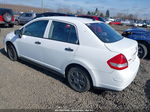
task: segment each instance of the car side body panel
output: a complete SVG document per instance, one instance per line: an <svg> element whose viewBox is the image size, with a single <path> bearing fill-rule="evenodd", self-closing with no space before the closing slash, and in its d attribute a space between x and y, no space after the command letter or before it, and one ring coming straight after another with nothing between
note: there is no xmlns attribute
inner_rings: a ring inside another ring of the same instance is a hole
<svg viewBox="0 0 150 112"><path fill-rule="evenodd" d="M91 23L96 23L100 21L95 21L88 19L78 19L81 20L77 22L78 18L60 17L50 17L44 18L46 17L42 18L38 18L34 20L31 21L21 28L21 29L26 26L33 22L40 20L49 20L48 26L47 26L44 34L44 38L32 39L33 40L27 39L25 42L29 44L24 45L24 41L22 42L22 46L23 50L20 50L20 44L18 47L18 42L22 39L29 38L31 38L23 35L22 38L20 38L14 34L14 32L7 34L6 38L4 40L5 49L7 52L6 46L6 42L10 41L11 42L12 42L16 49L19 57L23 57L42 65L57 71L62 74L65 75L65 71L67 66L71 64L78 64L84 67L89 73L92 79L93 85L93 86L98 87L102 87L106 88L120 91L127 87L133 80L135 77L137 73L139 66L139 59L135 53L134 53L135 58L134 58L133 62L128 64L128 68L127 68L123 70L117 70L110 68L110 67L107 63L108 60L112 58L121 53L128 54L124 56L130 55L132 54L131 52L127 52L128 51L132 48L136 51L137 43L128 39L123 39L119 41L112 43L110 43L106 48L106 43L102 42L86 25L86 24ZM76 28L77 33L79 41L79 43L77 44L73 44L49 39L48 36L49 30L51 29L51 25L52 21L58 21L70 24L75 26ZM130 48L127 46L121 46L122 43L130 42L129 41L134 44L133 47L131 43ZM38 47L34 47L34 42L38 40L42 43ZM65 48L70 48L74 50L70 52L66 51L65 51ZM126 52L119 52L121 51L117 49L126 50L126 51ZM118 46L115 45L119 42ZM26 53L30 55L27 56ZM32 47L32 49L29 48ZM25 55L22 54L25 53ZM37 57L35 56L38 55Z"/></svg>

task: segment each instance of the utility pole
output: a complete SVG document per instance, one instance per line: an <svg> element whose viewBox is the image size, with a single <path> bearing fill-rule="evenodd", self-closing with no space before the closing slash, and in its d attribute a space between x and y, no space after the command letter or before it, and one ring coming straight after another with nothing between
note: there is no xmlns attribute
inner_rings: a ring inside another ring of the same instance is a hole
<svg viewBox="0 0 150 112"><path fill-rule="evenodd" d="M41 0L41 4L42 12L44 12L44 0Z"/></svg>

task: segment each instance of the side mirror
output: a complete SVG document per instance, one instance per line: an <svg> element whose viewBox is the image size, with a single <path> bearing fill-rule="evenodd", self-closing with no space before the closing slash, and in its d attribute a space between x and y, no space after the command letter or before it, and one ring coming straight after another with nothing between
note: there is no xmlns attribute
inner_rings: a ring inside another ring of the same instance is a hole
<svg viewBox="0 0 150 112"><path fill-rule="evenodd" d="M20 39L22 37L22 33L21 30L15 30L15 35L18 35Z"/></svg>

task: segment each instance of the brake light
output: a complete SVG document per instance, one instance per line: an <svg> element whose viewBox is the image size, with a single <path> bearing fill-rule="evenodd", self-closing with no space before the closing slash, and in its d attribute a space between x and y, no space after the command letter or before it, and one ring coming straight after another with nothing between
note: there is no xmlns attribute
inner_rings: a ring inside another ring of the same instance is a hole
<svg viewBox="0 0 150 112"><path fill-rule="evenodd" d="M15 21L15 17L13 15L12 17L12 21Z"/></svg>
<svg viewBox="0 0 150 112"><path fill-rule="evenodd" d="M3 17L1 15L0 17L0 21L3 21Z"/></svg>
<svg viewBox="0 0 150 112"><path fill-rule="evenodd" d="M122 54L120 54L116 56L107 61L107 64L112 68L118 70L122 70L128 67L128 63L126 57Z"/></svg>

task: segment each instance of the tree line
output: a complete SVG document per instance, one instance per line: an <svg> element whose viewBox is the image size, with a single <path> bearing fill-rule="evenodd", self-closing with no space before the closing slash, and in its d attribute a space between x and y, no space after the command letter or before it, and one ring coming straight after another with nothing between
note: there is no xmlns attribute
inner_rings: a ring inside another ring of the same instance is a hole
<svg viewBox="0 0 150 112"><path fill-rule="evenodd" d="M95 16L106 17L107 18L112 17L109 10L105 10L107 11L105 13L101 12L97 7L94 11L89 11L85 12L82 8L79 9L74 12L67 8L61 8L57 9L57 12L61 12L70 14L83 15L88 15ZM132 14L118 13L117 12L116 16L113 17L115 18L126 19L135 20L133 19L138 19L137 15Z"/></svg>

